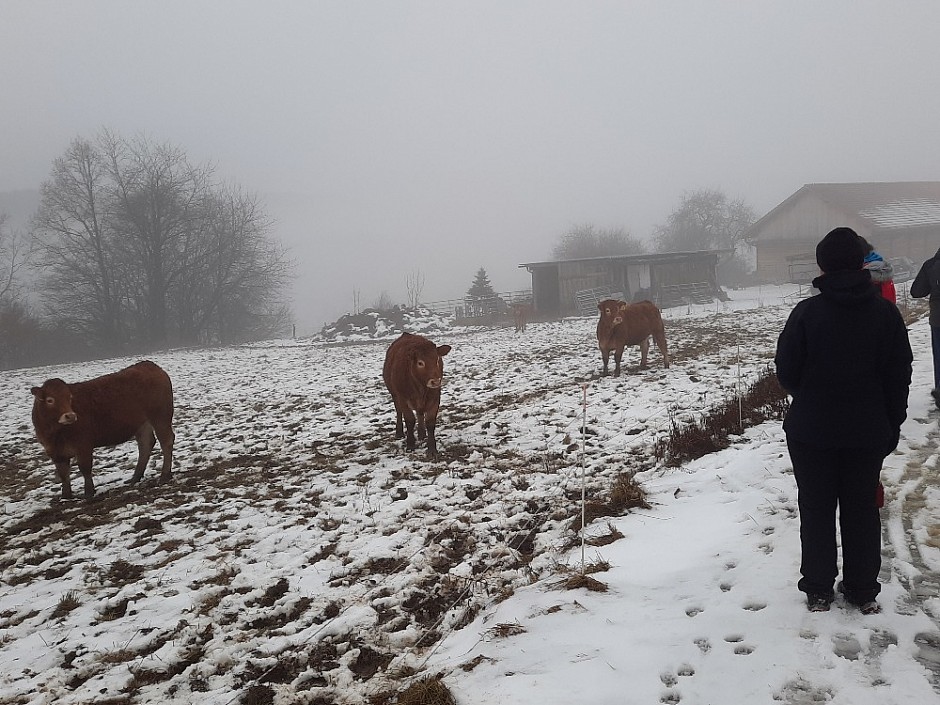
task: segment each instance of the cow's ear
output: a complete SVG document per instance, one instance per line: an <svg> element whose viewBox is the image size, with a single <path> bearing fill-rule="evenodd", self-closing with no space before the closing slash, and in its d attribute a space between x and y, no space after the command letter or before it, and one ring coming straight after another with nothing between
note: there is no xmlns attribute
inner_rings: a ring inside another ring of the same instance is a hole
<svg viewBox="0 0 940 705"><path fill-rule="evenodd" d="M597 308L601 311L605 310L604 309L604 302L598 302Z"/></svg>
<svg viewBox="0 0 940 705"><path fill-rule="evenodd" d="M450 345L442 345L437 347L438 354L442 357L447 355L452 349Z"/></svg>
<svg viewBox="0 0 940 705"><path fill-rule="evenodd" d="M41 388L39 387L33 386L30 391L31 391L32 395L38 398L39 397L41 392Z"/></svg>

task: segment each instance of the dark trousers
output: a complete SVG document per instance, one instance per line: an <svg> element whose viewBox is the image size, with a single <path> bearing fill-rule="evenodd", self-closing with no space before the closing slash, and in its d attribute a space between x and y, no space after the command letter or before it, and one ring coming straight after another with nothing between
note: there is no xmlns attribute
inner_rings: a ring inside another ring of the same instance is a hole
<svg viewBox="0 0 940 705"><path fill-rule="evenodd" d="M934 389L940 389L940 327L930 326L931 333L932 351L934 377Z"/></svg>
<svg viewBox="0 0 940 705"><path fill-rule="evenodd" d="M843 587L848 598L860 604L874 599L881 589L877 579L881 564L881 526L877 498L877 489L884 456L879 450L852 448L826 449L813 447L788 439L788 447L797 483L802 552L800 590L807 593L832 594L834 581L837 575L836 510L838 505L843 565Z"/></svg>

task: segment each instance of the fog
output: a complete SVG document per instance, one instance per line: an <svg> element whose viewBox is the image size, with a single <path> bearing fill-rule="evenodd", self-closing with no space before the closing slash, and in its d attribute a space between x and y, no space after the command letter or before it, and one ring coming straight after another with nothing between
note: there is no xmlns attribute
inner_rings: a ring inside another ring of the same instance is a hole
<svg viewBox="0 0 940 705"><path fill-rule="evenodd" d="M711 187L745 200L760 216L807 182L940 180L940 92L934 87L940 71L940 3L835 1L687 2L321 2L165 1L145 3L0 0L0 192L36 189L75 136L93 138L101 128L178 145L196 162L214 162L218 176L259 194L276 222L272 232L290 248L297 265L292 295L299 333L311 332L352 308L354 289L365 307L385 292L395 301L406 300L405 275L418 269L424 276L423 300L459 298L482 265L497 292L527 287L530 276L518 263L548 259L558 236L575 224L620 227L643 239L675 209L684 192Z"/></svg>

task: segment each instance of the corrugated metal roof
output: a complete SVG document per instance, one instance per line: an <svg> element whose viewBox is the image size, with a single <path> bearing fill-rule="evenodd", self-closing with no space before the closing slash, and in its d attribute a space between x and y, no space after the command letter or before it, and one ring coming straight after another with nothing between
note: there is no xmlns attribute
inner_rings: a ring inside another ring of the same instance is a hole
<svg viewBox="0 0 940 705"><path fill-rule="evenodd" d="M904 228L928 226L940 223L940 201L936 201L924 199L903 199L879 205L859 212L860 217L874 221L877 227L886 229L895 228Z"/></svg>
<svg viewBox="0 0 940 705"><path fill-rule="evenodd" d="M873 230L940 226L940 182L871 182L849 183L822 183L806 184L757 221L749 230L749 235L753 237L782 210L804 197L813 196L828 204L848 217L867 221Z"/></svg>

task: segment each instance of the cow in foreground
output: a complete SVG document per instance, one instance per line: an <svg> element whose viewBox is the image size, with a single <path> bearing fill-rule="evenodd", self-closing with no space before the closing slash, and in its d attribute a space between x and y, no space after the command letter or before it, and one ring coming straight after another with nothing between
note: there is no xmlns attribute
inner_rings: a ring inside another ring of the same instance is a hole
<svg viewBox="0 0 940 705"><path fill-rule="evenodd" d="M415 425L419 439L427 439L428 456L433 460L437 457L435 430L443 378L443 357L450 352L452 346L446 345L437 346L426 338L405 332L391 344L387 350L383 370L383 379L392 397L396 413L396 438L406 437L406 450L415 450ZM403 428L403 420L407 433Z"/></svg>
<svg viewBox="0 0 940 705"><path fill-rule="evenodd" d="M650 336L654 339L663 356L665 369L669 367L669 360L663 322L659 309L650 301L642 301L631 304L619 300L607 299L599 303L600 317L597 326L597 337L603 363L603 375L607 375L610 351L614 352L615 367L614 375L619 377L624 346L639 345L641 350L641 368L646 368Z"/></svg>
<svg viewBox="0 0 940 705"><path fill-rule="evenodd" d="M139 452L138 462L130 483L141 480L157 438L160 442L163 458L160 482L170 481L175 434L172 429L173 407L173 393L170 379L164 370L151 361L142 361L122 370L86 381L69 384L58 378L49 379L39 387L32 387L33 400L32 419L37 438L54 464L61 483L63 499L72 499L70 475L71 458L75 458L84 479L84 496L91 499L95 492L92 476L93 452L95 448L115 446L135 437Z"/></svg>

